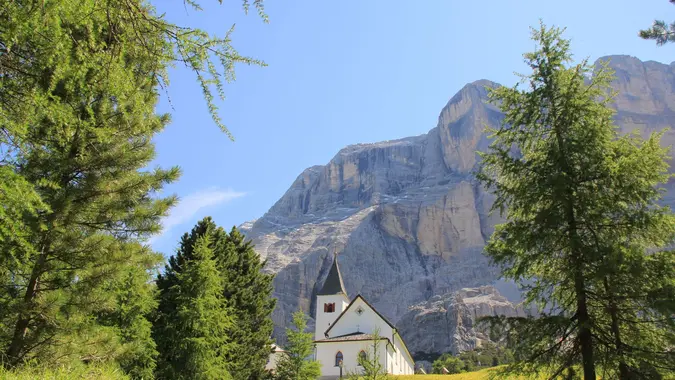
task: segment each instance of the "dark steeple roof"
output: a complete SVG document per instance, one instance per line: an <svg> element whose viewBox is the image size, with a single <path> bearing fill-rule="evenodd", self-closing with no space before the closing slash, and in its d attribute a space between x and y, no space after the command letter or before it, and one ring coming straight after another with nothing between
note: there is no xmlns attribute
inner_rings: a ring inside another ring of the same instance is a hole
<svg viewBox="0 0 675 380"><path fill-rule="evenodd" d="M342 294L347 295L346 291L344 290L344 286L341 274L340 273L337 261L337 254L335 254L333 263L326 279L322 288L318 293L318 295L331 295Z"/></svg>

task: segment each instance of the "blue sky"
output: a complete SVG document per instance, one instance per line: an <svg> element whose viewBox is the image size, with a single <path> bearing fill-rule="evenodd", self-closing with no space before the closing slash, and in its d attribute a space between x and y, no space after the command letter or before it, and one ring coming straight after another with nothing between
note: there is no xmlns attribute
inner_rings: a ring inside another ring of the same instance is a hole
<svg viewBox="0 0 675 380"><path fill-rule="evenodd" d="M156 138L157 158L152 165L181 167L184 176L165 190L176 194L183 200L166 220L164 233L152 240L153 247L167 255L174 253L179 237L199 219L209 214L226 229L263 215L286 190L304 168L328 162L344 145L372 142L422 134L435 127L439 110L465 83L484 78L511 86L517 80L513 73L525 71L521 54L535 47L529 37L529 26L537 26L540 18L547 24L566 27L576 59L622 53L667 63L675 60L675 46L656 47L654 43L637 38L637 30L649 26L655 17L672 21L675 9L667 0L506 1L402 0L337 1L333 0L265 0L270 23L265 25L254 13L244 16L240 0L225 0L222 6L214 0L202 0L204 13L185 8L183 0L152 0L171 22L197 27L222 35L236 22L233 44L241 54L264 60L269 67L237 66L237 81L226 88L228 99L219 104L221 115L237 141L231 142L212 121L192 72L178 66L173 72L168 91L174 110L164 96L157 110L172 113L172 124Z"/></svg>

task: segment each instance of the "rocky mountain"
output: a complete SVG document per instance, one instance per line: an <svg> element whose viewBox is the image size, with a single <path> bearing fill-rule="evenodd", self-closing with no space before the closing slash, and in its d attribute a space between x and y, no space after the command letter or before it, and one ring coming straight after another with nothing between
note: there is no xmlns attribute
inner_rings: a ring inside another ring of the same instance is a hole
<svg viewBox="0 0 675 380"><path fill-rule="evenodd" d="M344 148L326 165L312 166L300 174L288 190L263 217L240 226L246 235L253 240L259 253L268 260L266 270L276 273L275 292L278 303L273 315L282 342L283 329L298 306L313 316L315 296L329 270L333 251L337 251L346 287L351 297L361 293L383 314L405 331L411 326L409 307L423 303L446 302L447 297L463 297L460 289L493 285L506 294L517 294L504 283L497 281L498 274L481 252L499 218L488 213L493 198L476 183L472 174L479 159L476 151L485 151L489 142L484 130L485 124L496 128L503 117L498 108L487 102L487 89L498 85L487 80L479 80L463 87L440 112L437 126L424 135L372 144L358 144ZM613 105L617 109L616 120L623 132L638 131L644 135L675 125L675 63L643 62L631 56L609 56L610 66L617 72L613 87L619 92ZM417 328L403 336L415 347L442 328L435 322ZM433 347L443 350L468 344L460 335L459 341L445 340L434 343ZM461 318L449 320L444 331L457 331ZM664 135L664 143L670 145L675 141L675 130ZM667 197L668 202L675 202L675 191L670 190Z"/></svg>
<svg viewBox="0 0 675 380"><path fill-rule="evenodd" d="M504 297L492 285L475 288L464 288L452 293L434 296L424 302L411 306L406 314L399 320L400 332L406 339L408 348L413 355L450 352L457 353L474 349L483 342L489 340L488 330L477 325L476 320L481 317L499 315L524 317L535 313L534 309L524 309L521 305L517 306Z"/></svg>

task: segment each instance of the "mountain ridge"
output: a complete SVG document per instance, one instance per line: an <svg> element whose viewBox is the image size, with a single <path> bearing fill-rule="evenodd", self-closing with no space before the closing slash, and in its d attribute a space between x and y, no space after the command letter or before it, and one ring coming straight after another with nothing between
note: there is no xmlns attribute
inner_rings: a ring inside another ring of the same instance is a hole
<svg viewBox="0 0 675 380"><path fill-rule="evenodd" d="M347 292L351 295L362 294L389 319L396 324L412 305L465 288L495 285L507 292L514 292L510 285L497 282L498 272L482 254L482 250L500 217L488 213L493 199L475 180L472 174L479 159L477 151L485 151L489 143L484 126L498 127L504 117L496 106L488 102L486 88L500 85L485 78L467 84L450 98L439 114L437 124L425 134L369 144L354 144L341 149L326 165L314 165L304 170L284 194L261 218L242 226L243 232L254 241L257 250L267 262L266 270L275 273L275 296L279 301L273 315L277 328L275 335L283 343L283 328L290 319L291 313L299 308L313 315L315 296L331 265L333 249L338 252ZM612 86L619 92L612 105L617 111L615 119L622 132L638 131L644 134L673 126L675 111L675 63L643 62L632 56L614 55L599 58L596 62L608 59L617 76ZM675 131L664 134L664 143L671 145L675 140ZM670 187L666 201L675 202L674 190Z"/></svg>

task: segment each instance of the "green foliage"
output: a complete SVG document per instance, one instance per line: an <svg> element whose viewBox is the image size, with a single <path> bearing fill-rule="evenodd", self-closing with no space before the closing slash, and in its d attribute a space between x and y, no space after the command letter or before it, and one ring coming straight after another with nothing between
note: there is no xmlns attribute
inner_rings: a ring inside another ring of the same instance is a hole
<svg viewBox="0 0 675 380"><path fill-rule="evenodd" d="M0 165L0 204L4 205L0 209L0 242L4 249L0 253L2 262L7 262L11 260L22 260L22 251L30 251L31 245L28 240L30 236L24 217L27 214L35 218L39 210L43 210L47 207L33 190L32 185L24 178L16 173L8 166ZM8 266L3 265L0 269L0 279L8 278L12 274L7 272ZM3 280L3 284L9 283Z"/></svg>
<svg viewBox="0 0 675 380"><path fill-rule="evenodd" d="M25 191L28 201L39 199L44 206L34 212L28 212L36 202L18 205L11 213L22 216L11 224L22 228L15 238L2 240L3 263L2 276L5 282L0 295L3 322L0 343L9 366L34 358L44 361L60 362L74 360L112 360L117 354L116 329L98 324L90 317L108 309L115 301L115 294L102 291L127 271L128 263L143 259L132 256L146 252L128 248L131 240L141 238L159 230L159 219L173 202L173 198L153 199L148 195L177 178L177 169L139 172L154 157L149 138L163 127L162 117L140 116L154 107L154 95L145 93L145 98L119 99L119 105L102 100L94 83L98 76L75 72L59 78L57 87L30 88L38 97L35 102L25 99L29 104L40 103L43 95L49 98L42 108L34 110L41 120L21 120L32 127L19 139L29 148L6 158L7 164L20 179L15 184L31 184ZM115 111L119 107L127 107L127 115ZM153 254L154 266L160 261Z"/></svg>
<svg viewBox="0 0 675 380"><path fill-rule="evenodd" d="M483 368L494 367L513 362L514 358L513 354L510 349L488 342L470 351L466 351L459 354L459 358L464 364L464 370L468 371L472 371L478 368Z"/></svg>
<svg viewBox="0 0 675 380"><path fill-rule="evenodd" d="M200 238L208 237L220 280L221 293L228 305L228 315L233 322L226 327L225 334L229 340L228 350L223 353L229 372L238 378L249 379L263 378L264 374L264 367L269 356L273 324L270 316L276 302L271 297L273 276L262 272L263 262L253 248L234 227L229 234L215 224L211 218L207 217L197 223L190 233L183 236L177 253L170 258L165 270L157 279L157 285L160 293L158 311L155 320L153 334L157 342L160 353L160 361L164 363L173 363L177 361L173 356L174 339L171 335L175 329L175 320L173 316L177 307L177 294L173 291L180 283L179 276L194 258L196 243Z"/></svg>
<svg viewBox="0 0 675 380"><path fill-rule="evenodd" d="M86 59L89 53L117 47L113 41L105 42L105 18L83 17L94 6L89 3L63 1L47 3L43 9L20 6L16 1L8 4L0 17L7 17L0 39L7 52L2 54L4 72L0 89L3 123L0 144L7 148L2 162L14 172L13 184L23 184L28 203L12 210L16 224L26 226L16 240L3 240L3 271L9 272L11 286L2 288L4 328L0 336L7 362L11 365L38 357L43 361L108 360L118 355L115 328L100 325L91 317L108 309L115 301L115 294L103 291L127 271L129 263L146 260L147 251L130 248L135 240L142 239L159 230L159 220L174 202L173 198L152 198L153 193L178 177L178 169L142 171L153 158L152 136L162 130L168 118L153 114L157 96L153 89L152 68L147 65L147 59L131 49L110 57L108 72ZM160 259L151 255L153 267ZM62 42L54 45L52 37Z"/></svg>
<svg viewBox="0 0 675 380"><path fill-rule="evenodd" d="M664 45L669 42L675 42L675 22L668 24L662 20L655 20L651 28L639 31L639 36L644 39L655 40L658 46ZM675 4L675 0L670 0L671 4Z"/></svg>
<svg viewBox="0 0 675 380"><path fill-rule="evenodd" d="M178 178L179 169L145 169L154 158L153 138L169 122L169 116L155 114L159 88L168 85L168 68L182 62L196 74L216 124L225 130L214 105L211 87L223 98L223 83L234 79L234 63L259 64L263 63L240 55L231 47L231 30L223 37L215 37L203 31L169 23L143 0L63 0L42 2L30 1L6 1L0 12L0 203L0 340L0 361L9 368L32 360L44 365L69 365L79 362L117 362L134 377L145 377L153 368L154 347L149 338L145 315L153 305L149 273L162 259L140 244L160 229L160 220L176 201L174 197L157 197L162 187ZM261 0L251 2L264 17ZM198 8L196 0L187 3ZM244 0L245 11L251 5Z"/></svg>
<svg viewBox="0 0 675 380"><path fill-rule="evenodd" d="M11 133L1 138L16 151L24 142L22 138L29 126L41 122L44 117L56 117L64 111L60 107L61 99L54 99L50 93L38 93L23 90L42 87L48 90L70 89L77 92L80 88L72 78L85 75L100 94L106 94L122 100L137 86L139 74L153 91L158 86L165 89L169 84L168 69L179 63L192 71L201 87L209 110L215 123L232 138L223 123L214 100L216 96L225 99L224 84L235 80L235 67L237 63L264 66L264 62L240 55L231 44L234 25L222 36L216 36L200 29L178 25L169 22L144 0L110 0L103 6L93 0L59 0L43 4L18 2L8 2L0 15L0 22L3 26L0 37L0 64L4 74L0 101L11 113L2 115L3 127ZM254 0L253 4L262 18L267 21L262 0ZM135 58L139 64L136 68L127 66L125 58ZM192 0L185 3L196 10L201 10L198 0ZM251 4L248 0L243 0L244 11L248 11Z"/></svg>
<svg viewBox="0 0 675 380"><path fill-rule="evenodd" d="M172 316L170 336L171 344L163 344L163 350L170 352L171 362L162 361L159 370L162 378L173 379L227 379L231 377L228 371L225 353L229 350L227 332L231 325L230 310L222 294L222 281L210 243L209 235L198 237L194 247L193 258L186 262L182 272L176 274L177 282L171 290L175 295L175 310Z"/></svg>
<svg viewBox="0 0 675 380"><path fill-rule="evenodd" d="M533 38L539 45L535 51L524 56L533 73L522 78L528 88L501 88L491 91L491 98L506 113L502 127L492 131L493 142L488 153L482 155L483 161L478 178L496 194L493 208L508 217L507 222L497 227L485 250L502 269L503 275L520 283L527 291L527 301L538 305L543 312L538 318L486 318L507 333L507 340L518 354L518 361L507 370L532 374L544 366L554 377L579 364L586 378L594 379L597 365L602 368L602 376L626 378L646 367L653 367L664 372L672 372L673 352L668 351L673 341L672 300L674 277L672 252L658 252L647 255L647 251L669 244L675 236L675 220L669 208L659 205L663 184L669 179L666 149L659 145L660 134L652 134L646 141L636 136L619 136L612 120L613 112L608 106L613 97L609 86L612 76L606 65L591 67L586 61L570 67L569 42L561 37L562 30L542 27L533 31Z"/></svg>
<svg viewBox="0 0 675 380"><path fill-rule="evenodd" d="M273 275L262 272L265 263L255 251L253 246L234 226L226 237L226 250L219 257L219 267L224 279L224 295L233 308L232 315L237 326L228 333L234 344L229 359L231 363L231 372L247 379L260 379L264 374L263 370L270 353L271 338L274 327L271 314L275 307L276 300L272 298L273 286Z"/></svg>
<svg viewBox="0 0 675 380"><path fill-rule="evenodd" d="M449 353L447 353L442 355L432 363L433 374L443 374L444 367L448 372L448 374L455 374L460 373L465 371L465 364L462 360L455 356Z"/></svg>
<svg viewBox="0 0 675 380"><path fill-rule="evenodd" d="M320 376L320 365L317 361L309 359L313 353L314 346L313 339L313 334L310 332L306 332L307 317L300 309L293 314L293 324L294 328L287 328L286 330L288 343L282 356L277 364L275 378L279 380L313 380Z"/></svg>
<svg viewBox="0 0 675 380"><path fill-rule="evenodd" d="M210 234L202 234L197 236L189 247L190 258L182 263L180 271L169 272L174 281L168 287L160 283L160 311L154 333L160 354L157 372L157 377L166 379L183 378L201 378L205 379L230 378L226 356L231 347L227 334L232 325L231 311L222 293L222 277L218 270Z"/></svg>
<svg viewBox="0 0 675 380"><path fill-rule="evenodd" d="M137 257L143 258L146 262L137 262L129 266L127 273L111 283L107 291L111 292L116 295L116 303L108 310L99 314L98 319L101 324L119 328L119 338L122 345L117 361L122 369L134 379L152 379L155 366L155 361L157 354L156 345L151 336L151 323L148 319L157 306L155 284L148 281L148 273L159 259L158 255L148 252ZM137 245L128 249L148 250L148 249Z"/></svg>
<svg viewBox="0 0 675 380"><path fill-rule="evenodd" d="M445 353L433 362L433 373L442 374L442 368L446 368L450 374L475 371L479 369L495 367L514 362L514 356L510 349L488 342L470 351L461 352L457 357L450 353Z"/></svg>

